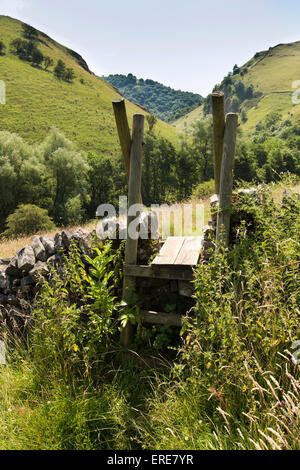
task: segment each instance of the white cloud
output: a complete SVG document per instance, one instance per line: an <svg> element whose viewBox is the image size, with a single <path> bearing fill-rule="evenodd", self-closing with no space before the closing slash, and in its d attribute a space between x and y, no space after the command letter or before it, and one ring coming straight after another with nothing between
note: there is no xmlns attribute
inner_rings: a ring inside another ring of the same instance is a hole
<svg viewBox="0 0 300 470"><path fill-rule="evenodd" d="M17 15L21 13L29 7L31 6L31 0L0 0L0 14L12 16Z"/></svg>

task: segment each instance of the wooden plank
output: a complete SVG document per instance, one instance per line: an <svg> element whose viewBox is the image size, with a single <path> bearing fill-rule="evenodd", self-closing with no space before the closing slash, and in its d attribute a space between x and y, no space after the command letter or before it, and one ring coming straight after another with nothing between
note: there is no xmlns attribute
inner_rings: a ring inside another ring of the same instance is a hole
<svg viewBox="0 0 300 470"><path fill-rule="evenodd" d="M154 260L153 259L152 265L172 265L176 262L175 261L184 242L184 237L169 237L166 241L159 253Z"/></svg>
<svg viewBox="0 0 300 470"><path fill-rule="evenodd" d="M182 325L183 316L179 314L171 313L160 312L150 311L141 311L142 321L143 323L154 324L167 325L181 327Z"/></svg>
<svg viewBox="0 0 300 470"><path fill-rule="evenodd" d="M158 265L154 266L127 265L126 265L125 264L124 271L124 275L129 276L145 278L149 278L164 279L175 280L192 281L194 277L193 270L189 267L182 267L174 265L170 266L162 266Z"/></svg>
<svg viewBox="0 0 300 470"><path fill-rule="evenodd" d="M144 135L144 115L140 114L135 114L133 117L133 133L131 149L130 164L130 174L128 192L128 203L129 207L139 203L141 190L142 168L143 139ZM127 237L125 249L125 263L135 265L137 262L137 254L138 240L130 237L129 234L128 228L130 224L135 217L128 215L127 220ZM121 336L120 340L121 344L124 348L128 348L133 340L134 327L129 321L126 326L121 331ZM123 285L123 299L128 302L134 288L135 278L125 275Z"/></svg>
<svg viewBox="0 0 300 470"><path fill-rule="evenodd" d="M219 195L220 185L220 178L222 161L223 153L224 137L225 125L225 113L224 94L221 92L212 93L211 99L212 101L213 126L214 144L214 165L215 187L215 193Z"/></svg>
<svg viewBox="0 0 300 470"><path fill-rule="evenodd" d="M229 240L230 221L231 215L232 198L233 176L234 160L235 156L236 140L238 121L238 114L234 113L229 113L226 117L224 145L224 150L222 162L221 173L220 187L219 210L217 222L217 243L225 247L228 246Z"/></svg>
<svg viewBox="0 0 300 470"><path fill-rule="evenodd" d="M185 237L184 242L182 246L174 263L176 265L183 265L196 266L198 263L202 246L202 237Z"/></svg>

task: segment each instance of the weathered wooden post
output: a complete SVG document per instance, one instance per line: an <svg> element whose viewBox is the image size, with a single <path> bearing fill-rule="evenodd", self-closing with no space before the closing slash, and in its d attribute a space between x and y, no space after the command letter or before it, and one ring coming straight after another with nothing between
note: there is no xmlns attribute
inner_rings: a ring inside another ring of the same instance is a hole
<svg viewBox="0 0 300 470"><path fill-rule="evenodd" d="M131 141L131 136L127 116L125 103L125 99L119 99L112 102L113 106L118 134L123 156L125 168L127 179L128 184L129 182L130 166Z"/></svg>
<svg viewBox="0 0 300 470"><path fill-rule="evenodd" d="M226 117L224 140L224 149L222 161L220 182L219 205L219 210L217 222L217 244L220 246L228 246L229 241L230 219L231 215L232 199L233 175L234 162L236 143L236 138L238 123L238 114L233 113L229 113Z"/></svg>
<svg viewBox="0 0 300 470"><path fill-rule="evenodd" d="M214 146L214 167L215 189L215 194L219 194L220 190L220 177L222 160L223 152L224 139L225 121L225 115L224 94L220 92L212 93L212 104L213 124Z"/></svg>
<svg viewBox="0 0 300 470"><path fill-rule="evenodd" d="M118 134L123 156L126 174L127 182L129 185L130 168L130 164L131 146L132 142L131 137L130 130L127 117L125 101L124 99L119 99L112 102L113 106ZM141 188L140 190L139 202L142 203Z"/></svg>
<svg viewBox="0 0 300 470"><path fill-rule="evenodd" d="M133 118L133 128L130 161L130 169L128 193L128 208L134 205L140 203L142 172L142 156L144 132L144 115L140 114L135 114ZM127 236L125 252L125 265L136 265L137 261L137 256L138 240L131 238L128 230L131 222L137 217L135 216L128 215L127 220ZM129 347L133 338L134 327L129 321L121 332L121 345L125 348ZM134 288L135 281L134 277L124 275L123 294L123 299L126 301Z"/></svg>

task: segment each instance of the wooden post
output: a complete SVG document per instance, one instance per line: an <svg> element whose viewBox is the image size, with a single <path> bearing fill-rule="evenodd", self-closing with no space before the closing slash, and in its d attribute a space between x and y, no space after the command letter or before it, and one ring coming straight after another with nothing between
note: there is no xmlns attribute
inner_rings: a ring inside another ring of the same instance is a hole
<svg viewBox="0 0 300 470"><path fill-rule="evenodd" d="M220 186L219 205L219 210L217 224L217 244L226 247L228 246L229 240L230 220L231 214L232 198L233 176L234 161L236 144L236 138L238 122L238 115L234 113L228 113L226 119L224 141L224 149L221 170Z"/></svg>
<svg viewBox="0 0 300 470"><path fill-rule="evenodd" d="M225 122L224 93L212 93L212 104L213 124L214 146L214 166L215 188L215 193L219 195L220 189L220 179L222 160L223 152L224 136Z"/></svg>
<svg viewBox="0 0 300 470"><path fill-rule="evenodd" d="M120 99L112 101L114 111L117 128L124 161L126 174L127 178L127 182L129 183L130 167L131 139L130 131L129 127L126 110L125 101L124 99Z"/></svg>
<svg viewBox="0 0 300 470"><path fill-rule="evenodd" d="M142 158L144 129L144 115L140 114L135 114L133 118L133 130L131 150L130 161L130 172L128 194L128 207L130 208L132 205L140 203L141 184L142 176ZM127 216L127 236L125 252L125 265L136 265L137 261L137 256L138 240L131 239L128 232L129 225L135 218L135 216ZM127 349L131 344L133 337L134 328L131 323L127 323L126 327L121 330L121 346ZM124 275L123 294L123 298L126 302L129 294L134 290L135 277Z"/></svg>
<svg viewBox="0 0 300 470"><path fill-rule="evenodd" d="M112 102L113 106L118 134L123 156L126 174L127 179L127 183L129 184L130 172L130 165L131 147L132 143L130 131L127 117L125 101L123 98L119 100L115 100ZM141 189L140 188L139 203L143 204L142 203Z"/></svg>

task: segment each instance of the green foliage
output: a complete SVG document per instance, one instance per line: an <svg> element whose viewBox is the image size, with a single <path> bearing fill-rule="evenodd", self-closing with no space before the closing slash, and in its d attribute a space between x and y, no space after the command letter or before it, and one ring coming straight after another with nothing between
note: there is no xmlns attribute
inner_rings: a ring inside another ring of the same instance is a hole
<svg viewBox="0 0 300 470"><path fill-rule="evenodd" d="M146 118L148 124L149 130L149 132L152 132L156 123L157 123L157 118L153 115L147 115Z"/></svg>
<svg viewBox="0 0 300 470"><path fill-rule="evenodd" d="M81 199L81 197L82 196L78 195L68 200L65 205L65 220L67 225L74 225L83 221L84 215L83 205Z"/></svg>
<svg viewBox="0 0 300 470"><path fill-rule="evenodd" d="M48 68L53 66L54 64L54 62L52 58L48 56L45 56L44 59L44 66L45 70L48 70Z"/></svg>
<svg viewBox="0 0 300 470"><path fill-rule="evenodd" d="M30 204L21 204L15 211L15 212L9 215L7 219L7 228L3 235L8 238L16 238L22 235L28 235L45 231L53 230L55 227L54 223L48 215L47 210L38 207Z"/></svg>
<svg viewBox="0 0 300 470"><path fill-rule="evenodd" d="M240 69L236 66L235 66L233 74L234 78L230 75L226 76L221 83L215 86L213 91L215 92L219 91L224 93L225 97L225 112L235 112L239 113L242 108L245 114L247 109L246 107L241 108L241 106L249 101L251 107L251 101L261 96L261 92L255 92L253 84L248 85L244 83L241 79L237 77L240 73ZM204 101L203 111L205 116L212 112L211 105L211 94ZM247 116L244 114L244 122Z"/></svg>
<svg viewBox="0 0 300 470"><path fill-rule="evenodd" d="M133 74L123 75L118 74L109 76L103 78L115 87L119 89L123 96L132 102L141 105L154 115L167 122L172 122L203 103L203 98L197 94L189 92L184 92L180 90L174 90L150 79L137 79Z"/></svg>
<svg viewBox="0 0 300 470"><path fill-rule="evenodd" d="M10 43L11 52L15 53L21 60L32 62L33 65L39 65L44 61L44 57L41 51L37 47L34 41L30 40L30 41L17 38Z"/></svg>
<svg viewBox="0 0 300 470"><path fill-rule="evenodd" d="M56 67L54 69L54 74L57 79L62 80L69 83L72 83L75 77L75 74L73 69L71 68L67 68L65 63L61 60L58 60Z"/></svg>
<svg viewBox="0 0 300 470"><path fill-rule="evenodd" d="M272 181L277 181L281 178L281 174L287 172L293 173L296 175L300 175L300 148L298 132L298 125L292 125L290 121L282 121L281 115L275 111L266 115L265 121L260 121L257 125L250 143L247 139L243 138L238 142L235 169L235 174L237 178L246 181L256 180L256 181L268 183Z"/></svg>
<svg viewBox="0 0 300 470"><path fill-rule="evenodd" d="M58 60L58 61L55 68L54 69L54 74L59 80L63 80L65 76L66 72L66 67L65 63L61 60Z"/></svg>
<svg viewBox="0 0 300 470"><path fill-rule="evenodd" d="M0 40L0 56L5 54L5 52L4 52L6 48L5 44Z"/></svg>
<svg viewBox="0 0 300 470"><path fill-rule="evenodd" d="M64 80L69 83L72 83L75 77L75 74L73 69L71 68L67 68L64 76Z"/></svg>
<svg viewBox="0 0 300 470"><path fill-rule="evenodd" d="M111 251L111 244L107 244L101 249L95 249L95 258L85 258L90 266L89 274L88 274L75 244L73 243L70 256L65 259L64 274L63 278L53 271L51 281L44 281L41 294L33 314L35 321L32 344L34 360L41 368L45 367L44 362L55 363L56 372L62 377L70 378L80 373L87 373L97 369L112 346L114 334L118 331L118 317L117 312L118 304L113 294L114 284L114 273L113 266L117 259L117 255Z"/></svg>
<svg viewBox="0 0 300 470"><path fill-rule="evenodd" d="M23 31L23 36L27 39L31 40L35 40L38 39L38 31L33 27L27 24L23 23L22 25Z"/></svg>
<svg viewBox="0 0 300 470"><path fill-rule="evenodd" d="M293 342L299 334L299 231L300 209L299 198L291 196L287 206L276 207L267 193L263 193L264 204L259 206L245 196L234 209L246 216L236 231L235 243L225 252L220 251L213 253L209 264L198 266L195 277L196 303L193 314L193 321L187 320L183 328L184 344L177 362L172 369L174 382L171 388L169 381L162 384L163 389L156 390L144 435L144 448L177 449L297 449L299 445L299 410L297 405L300 396L299 379L299 366L294 365L291 359ZM255 227L251 229L247 222L250 214L255 220Z"/></svg>
<svg viewBox="0 0 300 470"><path fill-rule="evenodd" d="M52 129L46 139L38 145L30 145L16 135L5 132L0 133L0 202L0 227L4 227L7 216L15 210L20 203L37 205L48 210L50 215L56 223L66 224L75 204L69 201L79 195L82 204L88 203L89 197L87 186L87 181L89 168L85 155L77 150L73 143L67 139L57 129ZM65 207L68 201L67 213Z"/></svg>
<svg viewBox="0 0 300 470"><path fill-rule="evenodd" d="M201 200L206 199L214 194L215 190L215 185L214 180L209 180L196 186L192 194L192 199L199 199Z"/></svg>
<svg viewBox="0 0 300 470"><path fill-rule="evenodd" d="M42 292L34 307L34 320L27 344L28 350L12 349L8 366L0 370L0 425L8 431L0 439L0 449L118 449L244 450L261 449L297 450L299 446L299 367L292 362L292 343L299 335L299 231L300 212L299 197L290 195L283 206L274 205L267 190L262 192L263 205L259 205L245 196L234 205L233 218L240 221L233 232L234 242L228 250L213 252L209 264L197 266L195 274L196 303L192 314L194 319L186 318L181 333L183 341L177 352L176 362L168 365L164 359L172 333L170 326L156 327L152 356L157 353L163 367L159 368L158 357L155 371L151 370L144 359L146 336L138 336L136 355L143 365L129 357L118 361L118 334L120 303L115 297L120 285L120 269L123 259L123 246L115 252L110 243L96 250L93 259L82 259L74 244L61 274L52 271L52 279L43 283ZM292 178L281 184L295 183Z"/></svg>

